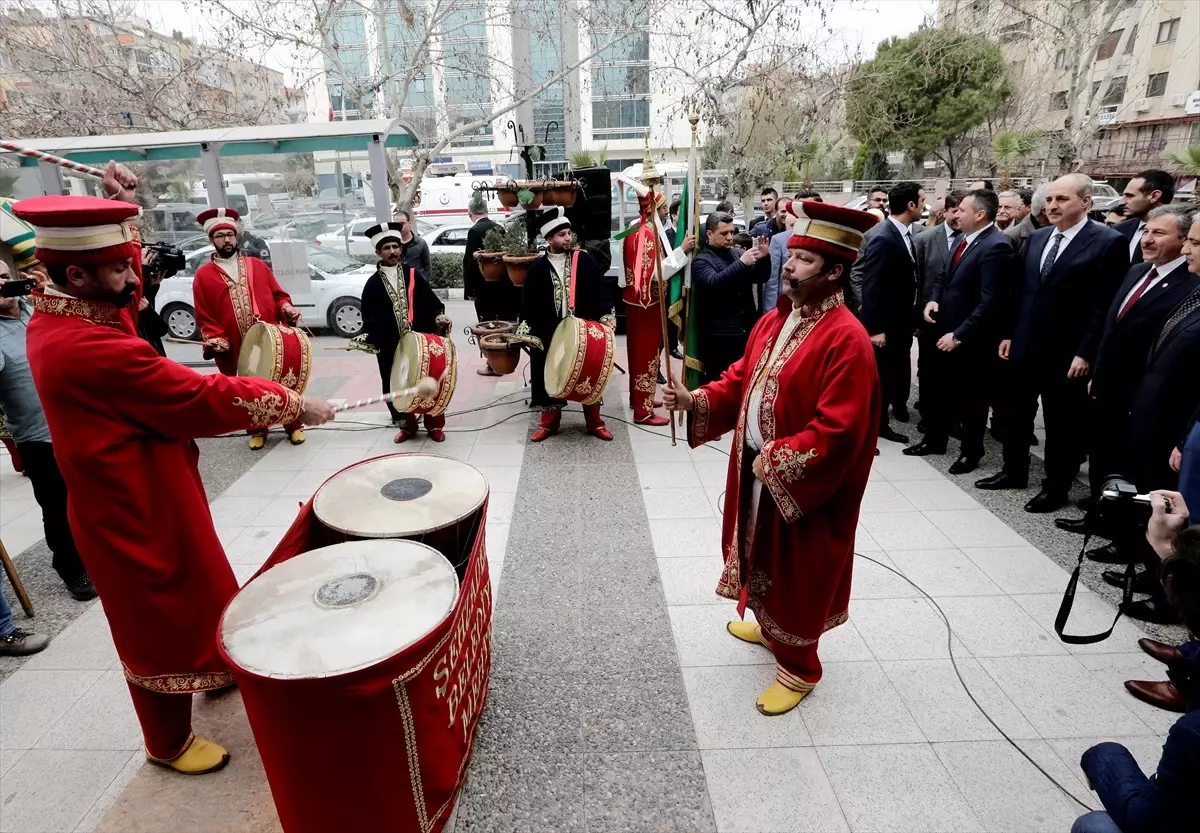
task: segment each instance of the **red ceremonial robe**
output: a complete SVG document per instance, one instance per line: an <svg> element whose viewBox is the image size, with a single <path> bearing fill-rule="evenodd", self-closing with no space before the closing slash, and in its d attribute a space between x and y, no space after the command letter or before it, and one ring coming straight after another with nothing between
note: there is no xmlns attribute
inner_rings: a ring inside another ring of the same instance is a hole
<svg viewBox="0 0 1200 833"><path fill-rule="evenodd" d="M823 632L847 620L856 525L879 433L880 390L871 343L861 324L844 305L841 291L802 310L801 319L776 360L767 368L775 341L791 313L791 301L784 295L776 311L761 318L750 334L745 354L716 381L696 390L689 420L689 443L693 448L734 430L727 483L722 538L725 565L716 593L751 608L782 670L814 684L821 676L815 648ZM754 386L762 383L759 424L764 444L760 456L764 475L757 515L752 524L747 516L754 485L750 453L746 451L747 411Z"/></svg>
<svg viewBox="0 0 1200 833"><path fill-rule="evenodd" d="M222 609L238 587L215 530L197 466L198 450L193 438L296 421L302 409L302 396L270 381L217 374L205 376L161 356L137 335L132 319L113 305L74 299L58 294L34 293L36 311L26 333L29 363L54 441L54 453L68 488L68 516L79 550L102 601L128 682L158 693L185 693L218 688L232 680L217 652L215 634Z"/></svg>
<svg viewBox="0 0 1200 833"><path fill-rule="evenodd" d="M659 357L662 341L662 326L656 266L656 245L654 227L643 218L637 231L626 236L623 241L623 262L625 273L625 285L623 296L626 307L627 348L629 363L629 394L635 422L643 422L654 415L653 405L660 365Z"/></svg>
<svg viewBox="0 0 1200 833"><path fill-rule="evenodd" d="M282 314L282 307L291 304L290 295L279 285L269 266L260 259L238 254L239 275L229 276L214 262L205 263L197 270L193 283L193 300L198 325L204 340L224 347L225 351L214 355L219 370L226 375L236 375L238 357L242 339L251 326L258 321L273 324L291 324Z"/></svg>

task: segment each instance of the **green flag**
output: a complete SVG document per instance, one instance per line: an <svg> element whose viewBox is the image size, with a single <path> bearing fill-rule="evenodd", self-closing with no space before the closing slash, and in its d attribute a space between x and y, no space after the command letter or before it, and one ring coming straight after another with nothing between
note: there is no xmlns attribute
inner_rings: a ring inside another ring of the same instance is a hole
<svg viewBox="0 0 1200 833"><path fill-rule="evenodd" d="M687 265L672 278L668 291L668 315L680 329L684 344L684 385L692 391L701 385L703 366L699 359L699 329L695 324L695 295L691 286L691 257ZM688 169L681 196L680 211L674 244L677 249L681 246L687 234L692 233L698 240L699 228L699 201L698 154L693 135L693 143L689 154Z"/></svg>

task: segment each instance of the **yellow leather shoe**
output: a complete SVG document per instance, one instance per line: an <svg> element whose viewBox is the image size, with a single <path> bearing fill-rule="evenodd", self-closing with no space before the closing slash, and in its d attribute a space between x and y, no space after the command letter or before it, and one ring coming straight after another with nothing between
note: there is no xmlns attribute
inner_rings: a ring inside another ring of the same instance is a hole
<svg viewBox="0 0 1200 833"><path fill-rule="evenodd" d="M306 438L305 433L302 429L298 429L289 433L289 442L293 445L299 445L304 443Z"/></svg>
<svg viewBox="0 0 1200 833"><path fill-rule="evenodd" d="M769 716L776 716L781 715L795 708L813 688L811 687L804 691L796 691L776 681L756 700L756 707L761 714Z"/></svg>
<svg viewBox="0 0 1200 833"><path fill-rule="evenodd" d="M156 758L147 752L146 757L149 762L186 775L196 775L219 771L229 762L230 754L225 748L209 740L192 735L183 751L173 759Z"/></svg>
<svg viewBox="0 0 1200 833"><path fill-rule="evenodd" d="M727 623L727 629L729 633L740 640L750 643L764 645L762 640L760 627L757 623L739 620L735 620Z"/></svg>
<svg viewBox="0 0 1200 833"><path fill-rule="evenodd" d="M265 444L265 437L261 435L252 435L249 439L248 445L251 450L261 450Z"/></svg>

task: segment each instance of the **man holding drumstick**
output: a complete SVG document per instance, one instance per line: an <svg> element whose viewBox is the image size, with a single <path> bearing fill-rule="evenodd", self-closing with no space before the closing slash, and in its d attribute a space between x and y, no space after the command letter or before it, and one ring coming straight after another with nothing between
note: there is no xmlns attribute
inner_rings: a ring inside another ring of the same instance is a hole
<svg viewBox="0 0 1200 833"><path fill-rule="evenodd" d="M281 423L318 425L334 418L330 406L267 380L217 374L205 376L161 356L137 335L131 310L139 287L140 248L130 222L140 210L129 202L70 196L45 196L19 202L13 211L35 228L37 256L46 266L53 283L32 295L37 311L28 327L28 359L54 442L54 451L68 489L68 515L80 554L102 599L151 762L190 775L223 768L230 755L224 748L191 733L191 693L229 686L231 678L217 651L215 633L221 612L238 587L216 533L197 466L198 451L193 438ZM110 193L129 200L137 180L110 162L105 184Z"/></svg>

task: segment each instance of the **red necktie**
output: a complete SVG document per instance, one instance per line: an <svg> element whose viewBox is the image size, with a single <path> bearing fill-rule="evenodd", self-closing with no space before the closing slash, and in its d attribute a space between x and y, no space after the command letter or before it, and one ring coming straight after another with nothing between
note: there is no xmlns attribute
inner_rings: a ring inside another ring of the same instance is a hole
<svg viewBox="0 0 1200 833"><path fill-rule="evenodd" d="M955 250L952 260L951 268L955 267L963 255L968 245L967 238L964 237Z"/></svg>
<svg viewBox="0 0 1200 833"><path fill-rule="evenodd" d="M1157 269L1153 265L1145 277L1130 296L1118 313L1116 320L1119 322L1128 312L1132 307L1143 295L1157 276Z"/></svg>

